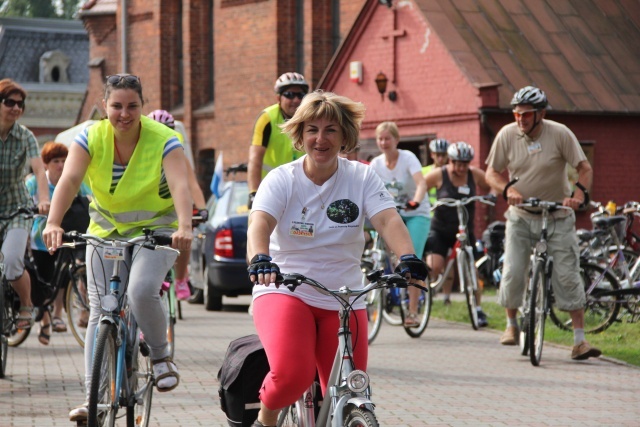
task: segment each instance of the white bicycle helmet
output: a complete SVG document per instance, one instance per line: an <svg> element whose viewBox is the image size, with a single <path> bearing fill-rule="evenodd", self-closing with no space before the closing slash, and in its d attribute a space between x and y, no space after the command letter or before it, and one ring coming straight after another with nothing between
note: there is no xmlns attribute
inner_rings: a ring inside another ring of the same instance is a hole
<svg viewBox="0 0 640 427"><path fill-rule="evenodd" d="M433 139L429 144L429 150L433 153L446 153L449 146L449 142L445 139Z"/></svg>
<svg viewBox="0 0 640 427"><path fill-rule="evenodd" d="M447 153L450 159L453 161L469 162L473 160L474 156L474 151L473 147L465 142L460 141L453 144L450 144L447 150Z"/></svg>
<svg viewBox="0 0 640 427"><path fill-rule="evenodd" d="M309 88L309 84L305 79L303 75L296 72L288 72L281 75L276 81L274 86L274 90L277 94L281 94L287 87L292 86L300 86L304 88L305 92L308 92Z"/></svg>
<svg viewBox="0 0 640 427"><path fill-rule="evenodd" d="M538 109L543 109L547 107L548 103L546 95L543 91L536 87L530 86L526 86L515 93L511 101L511 105L514 106L525 104L529 104Z"/></svg>

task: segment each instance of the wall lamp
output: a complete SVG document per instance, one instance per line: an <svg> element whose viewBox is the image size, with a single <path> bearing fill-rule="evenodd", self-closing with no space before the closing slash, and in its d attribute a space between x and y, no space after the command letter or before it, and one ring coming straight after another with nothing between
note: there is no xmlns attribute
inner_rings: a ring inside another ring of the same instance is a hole
<svg viewBox="0 0 640 427"><path fill-rule="evenodd" d="M382 100L384 100L384 95L386 91L388 80L386 76L383 72L379 72L375 79L375 82L378 90L382 97Z"/></svg>

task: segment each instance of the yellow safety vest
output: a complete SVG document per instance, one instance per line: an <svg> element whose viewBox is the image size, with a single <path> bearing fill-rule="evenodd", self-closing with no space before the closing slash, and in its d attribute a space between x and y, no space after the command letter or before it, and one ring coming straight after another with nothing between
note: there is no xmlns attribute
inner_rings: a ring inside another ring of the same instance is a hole
<svg viewBox="0 0 640 427"><path fill-rule="evenodd" d="M140 137L132 157L113 194L109 193L113 175L114 153L114 137L113 128L108 120L103 120L91 126L88 131L88 146L91 159L85 178L93 193L94 198L90 206L91 219L88 232L101 237L106 237L114 232L126 237L135 237L143 234L142 229L172 228L177 229L177 217L172 198L166 199L161 198L158 193L161 177L162 157L166 141L176 135L175 131L152 119L142 115Z"/></svg>
<svg viewBox="0 0 640 427"><path fill-rule="evenodd" d="M269 115L271 126L271 133L268 145L263 158L262 179L267 175L267 173L277 167L295 160L301 157L304 153L294 149L293 145L289 137L282 132L279 125L284 123L284 118L280 110L279 104L275 104L263 110Z"/></svg>

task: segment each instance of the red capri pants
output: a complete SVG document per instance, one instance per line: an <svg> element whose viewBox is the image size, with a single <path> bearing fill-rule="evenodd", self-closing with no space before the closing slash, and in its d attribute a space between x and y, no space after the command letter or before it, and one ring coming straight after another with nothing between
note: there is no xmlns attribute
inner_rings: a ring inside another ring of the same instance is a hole
<svg viewBox="0 0 640 427"><path fill-rule="evenodd" d="M312 307L295 297L281 294L266 294L255 299L253 305L253 315L254 323L270 364L270 370L263 383L260 393L260 399L267 408L274 410L293 404L314 381L317 369L324 396L327 381L332 367L338 343L337 335L339 324L338 312ZM366 371L368 354L368 326L366 310L362 309L352 313L350 320L355 367Z"/></svg>

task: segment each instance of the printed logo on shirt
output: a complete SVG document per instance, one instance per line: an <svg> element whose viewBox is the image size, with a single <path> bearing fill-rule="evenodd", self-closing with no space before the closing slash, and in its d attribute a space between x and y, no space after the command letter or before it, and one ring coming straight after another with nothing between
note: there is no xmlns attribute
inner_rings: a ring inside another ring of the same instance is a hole
<svg viewBox="0 0 640 427"><path fill-rule="evenodd" d="M332 202L328 207L327 210L327 217L332 221L339 224L347 224L355 221L359 216L359 207L353 202L347 199L343 199Z"/></svg>

